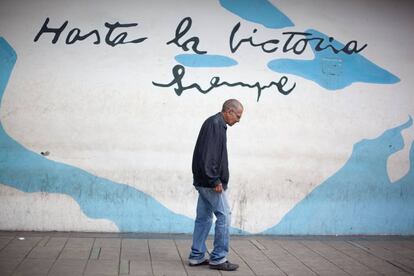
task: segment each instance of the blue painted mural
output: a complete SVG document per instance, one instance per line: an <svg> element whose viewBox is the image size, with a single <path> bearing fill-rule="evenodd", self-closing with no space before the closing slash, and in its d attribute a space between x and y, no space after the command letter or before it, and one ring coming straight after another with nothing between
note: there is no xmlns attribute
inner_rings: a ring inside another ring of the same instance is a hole
<svg viewBox="0 0 414 276"><path fill-rule="evenodd" d="M254 41L253 36L240 38L236 43L235 36L241 25L240 21L234 27L230 35L230 49L233 54L243 45L260 48L264 53L273 53L280 50L284 53L292 52L299 56L310 46L315 56L313 60L295 59L275 59L268 62L267 67L274 72L295 75L313 81L328 90L335 90L342 89L356 82L384 84L393 84L401 81L398 77L368 60L360 54L368 45L358 45L358 41L352 40L344 45L332 37L318 31L310 29L303 32L282 32L283 36L288 37L284 43L278 38L274 38L260 42ZM287 76L282 76L279 81L266 84L262 84L258 81L254 83L220 81L220 77L214 76L210 82L211 86L206 88L201 87L198 83L193 83L187 86L182 83L185 73L185 68L181 66L205 68L214 67L225 67L234 66L238 64L233 58L221 55L207 55L207 50L199 50L200 38L196 36L186 37L192 26L192 17L185 17L178 25L173 39L166 44L174 44L184 51L192 51L196 54L188 54L176 55L175 60L182 65L176 65L172 70L174 79L167 83L153 82L154 86L165 87L177 86L173 89L179 97L184 90L193 89L205 94L220 86L257 88L257 101L259 101L263 90L275 88L283 95L288 95L297 87L295 82L287 88L283 88L289 80ZM222 7L250 22L259 23L268 28L282 28L294 25L288 17L268 1L264 0L246 1L248 0L239 1L219 0ZM253 34L259 31L256 27Z"/></svg>
<svg viewBox="0 0 414 276"><path fill-rule="evenodd" d="M311 60L276 59L269 62L268 67L275 72L292 74L314 81L322 87L329 90L335 90L342 89L356 82L374 83L383 84L391 84L399 82L399 78L368 60L360 54L355 53L350 55L343 52L336 53L330 48L326 51L316 51L315 49L319 44L318 40L310 40L309 42L312 48L315 58ZM305 32L311 34L311 37L318 37L328 41L330 37L315 30L308 30ZM347 47L337 41L332 41L333 49L342 49Z"/></svg>
<svg viewBox="0 0 414 276"><path fill-rule="evenodd" d="M401 132L414 124L411 116L408 121L401 125L386 131L376 139L363 140L355 144L351 156L341 169L317 187L284 216L278 224L263 232L263 234L414 234L414 145L410 145L410 170L404 177L393 183L389 180L386 163L389 156L404 148ZM78 203L81 209L89 218L111 220L123 232L161 232L192 233L194 220L171 211L151 196L133 187L96 176L76 167L50 160L25 148L7 134L0 121L0 183L27 193L42 192L68 195ZM235 53L241 46L256 47L261 53L284 52L291 51L298 55L309 45L315 57L311 60L297 59L273 59L268 62L266 70L293 75L312 81L328 91L343 89L357 82L384 84L393 84L401 81L397 76L373 63L360 53L367 45L358 48L354 40L344 44L321 32L310 29L304 32L282 33L291 38L298 36L300 40L293 47L289 38L283 46L274 38L261 43L255 42L253 36L258 30L254 28L252 36L239 39L237 43L231 44L240 27L239 23L234 26L230 39L230 52ZM172 68L173 80L166 82L151 82L156 87L172 87L179 97L184 91L194 89L204 94L223 86L228 87L249 88L257 90L257 102L265 89L274 89L286 96L296 88L296 83L289 82L286 76L264 84L259 82L227 81L217 76L212 77L208 87L202 87L196 81L184 79L186 67L200 68L233 67L239 63L229 56L208 54L199 44L201 40L196 36L185 37L190 29L192 21L191 17L185 17L176 29L176 36L166 44L174 44L184 51L192 51L196 54L182 54L174 56L178 64ZM267 28L276 29L294 26L293 22L267 0L244 0L240 1L220 0L221 6L244 20L260 24ZM5 39L0 37L0 103L18 56ZM67 35L66 46L90 38L96 38L95 44L99 44L101 34L96 29L83 36ZM68 23L64 22L64 28L54 28L47 19L33 42L45 37L43 33L58 32L57 39ZM106 40L106 44L113 47L125 44L139 44L147 42L147 37L125 41L126 35L122 39ZM125 28L136 27L137 23L120 24ZM118 22L107 26L108 32L118 26ZM232 233L249 234L236 228L232 228Z"/></svg>
<svg viewBox="0 0 414 276"><path fill-rule="evenodd" d="M172 212L150 196L130 186L114 182L91 174L78 168L49 160L42 156L26 149L8 135L0 123L0 183L28 193L37 192L58 193L70 196L79 204L82 211L89 217L95 219L107 219L113 221L121 231L134 231L141 232L145 231L160 232L182 232L187 233L192 232L194 220ZM0 37L0 100L2 97L17 57L15 52L4 38Z"/></svg>
<svg viewBox="0 0 414 276"><path fill-rule="evenodd" d="M237 1L229 0L220 0L220 4L227 10L235 14L248 21L258 23L268 28L282 28L292 26L294 25L289 18L267 0L241 0Z"/></svg>
<svg viewBox="0 0 414 276"><path fill-rule="evenodd" d="M106 219L115 223L121 232L191 233L194 226L194 220L175 213L165 207L152 197L128 185L114 182L104 178L93 175L81 169L65 164L49 160L42 156L26 149L7 134L0 121L0 184L4 184L24 192L42 192L64 194L73 198L79 205L81 209L89 218L98 219ZM4 38L0 37L0 103L10 76L17 58L16 53ZM242 234L247 232L232 227L230 232Z"/></svg>
<svg viewBox="0 0 414 276"><path fill-rule="evenodd" d="M405 145L400 131L413 126L413 121L411 117L406 123L386 131L377 138L371 140L365 139L355 144L350 158L340 170L317 187L290 211L283 218L277 225L263 232L265 234L360 234L414 234L414 145ZM389 179L387 171L387 160L390 155L404 148L404 146L410 146L410 170L404 177L393 183Z"/></svg>
<svg viewBox="0 0 414 276"><path fill-rule="evenodd" d="M219 55L209 55L187 54L182 54L175 57L176 61L185 66L190 67L228 67L232 66L237 65L237 61L231 58L225 56Z"/></svg>

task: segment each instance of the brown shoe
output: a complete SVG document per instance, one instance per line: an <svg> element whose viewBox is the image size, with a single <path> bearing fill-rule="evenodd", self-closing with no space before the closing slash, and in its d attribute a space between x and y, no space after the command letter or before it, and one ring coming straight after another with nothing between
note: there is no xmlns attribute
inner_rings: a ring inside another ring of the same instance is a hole
<svg viewBox="0 0 414 276"><path fill-rule="evenodd" d="M227 261L225 262L220 264L214 265L211 264L209 265L210 269L213 269L227 271L233 271L238 269L239 265L231 263Z"/></svg>

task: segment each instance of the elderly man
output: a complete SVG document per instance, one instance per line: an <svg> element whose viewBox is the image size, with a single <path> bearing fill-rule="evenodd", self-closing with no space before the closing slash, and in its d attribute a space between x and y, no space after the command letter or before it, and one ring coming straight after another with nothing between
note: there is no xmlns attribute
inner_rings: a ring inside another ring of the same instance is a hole
<svg viewBox="0 0 414 276"><path fill-rule="evenodd" d="M193 242L189 259L189 265L192 266L209 264L210 269L214 269L230 271L238 269L238 265L229 262L226 258L229 248L230 209L226 197L226 193L229 177L227 149L227 136L226 138L227 125L231 126L240 121L243 111L243 107L241 103L233 98L224 102L222 111L208 118L201 127L194 151L192 165L194 183L193 183L199 194L197 206L197 212L193 236ZM205 243L212 225L213 217L213 213L216 217L214 244L214 248L210 255L209 261L205 256L207 249Z"/></svg>

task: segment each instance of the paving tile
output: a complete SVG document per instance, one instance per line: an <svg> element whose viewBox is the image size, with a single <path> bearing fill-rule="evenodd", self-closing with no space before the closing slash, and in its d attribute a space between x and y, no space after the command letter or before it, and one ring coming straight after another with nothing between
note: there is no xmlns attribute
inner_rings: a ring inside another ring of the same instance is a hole
<svg viewBox="0 0 414 276"><path fill-rule="evenodd" d="M62 249L56 248L40 247L36 247L28 254L27 258L47 259L56 259L60 253Z"/></svg>
<svg viewBox="0 0 414 276"><path fill-rule="evenodd" d="M256 239L249 239L249 241L253 244L260 250L264 250L267 248Z"/></svg>
<svg viewBox="0 0 414 276"><path fill-rule="evenodd" d="M92 247L95 240L94 238L89 238L69 237L66 242L63 249L60 254L59 259L88 259L91 255Z"/></svg>
<svg viewBox="0 0 414 276"><path fill-rule="evenodd" d="M328 260L322 256L316 253L305 246L299 241L278 241L279 245L280 245L287 251L292 255L293 255L318 275L333 275L338 276L347 275L347 273L340 268L336 266Z"/></svg>
<svg viewBox="0 0 414 276"><path fill-rule="evenodd" d="M190 253L191 249L192 241L190 240L175 240L175 242L178 252L180 255L180 256L184 262L188 261L188 257ZM211 248L207 250L211 252ZM208 255L207 256L208 258Z"/></svg>
<svg viewBox="0 0 414 276"><path fill-rule="evenodd" d="M155 275L186 275L186 272L180 256L175 244L173 240L163 240L156 239L152 240L148 240L150 254L151 258L152 268Z"/></svg>
<svg viewBox="0 0 414 276"><path fill-rule="evenodd" d="M150 261L151 258L149 252L136 251L132 250L122 250L121 253L121 259L136 260Z"/></svg>
<svg viewBox="0 0 414 276"><path fill-rule="evenodd" d="M94 246L98 247L107 248L120 248L121 244L121 239L119 238L96 238L94 244Z"/></svg>
<svg viewBox="0 0 414 276"><path fill-rule="evenodd" d="M120 256L120 248L110 248L104 247L100 249L99 259L102 260L119 260Z"/></svg>
<svg viewBox="0 0 414 276"><path fill-rule="evenodd" d="M358 241L353 243L366 248L367 253L371 254L380 258L398 267L407 272L414 274L414 262L412 259L408 258L401 254L393 252L383 247L382 242L364 241Z"/></svg>
<svg viewBox="0 0 414 276"><path fill-rule="evenodd" d="M35 246L42 240L43 240L43 237L39 236L34 236L36 237L17 237L12 240L8 245L10 246L17 247L29 247L31 248Z"/></svg>
<svg viewBox="0 0 414 276"><path fill-rule="evenodd" d="M119 274L129 274L130 268L130 260L127 260L121 259L119 265Z"/></svg>
<svg viewBox="0 0 414 276"><path fill-rule="evenodd" d="M9 258L11 259L3 258L5 259L0 259L0 275L4 276L9 275L13 274L12 273L21 262L24 259L20 258Z"/></svg>
<svg viewBox="0 0 414 276"><path fill-rule="evenodd" d="M256 275L285 275L285 273L281 271L279 267L278 267L260 250L258 248L255 244L248 240L233 240L230 244L232 248L235 252L247 265L254 273Z"/></svg>
<svg viewBox="0 0 414 276"><path fill-rule="evenodd" d="M195 276L201 275L210 276L214 276L221 275L219 271L215 270L211 270L208 266L189 266L188 263L188 258L191 248L192 241L190 240L175 240L176 245L179 253L184 264L184 267L188 275ZM211 250L211 245L209 244L210 252Z"/></svg>
<svg viewBox="0 0 414 276"><path fill-rule="evenodd" d="M173 240L149 240L149 248L151 256L152 261L180 261L181 263L181 259L174 242Z"/></svg>
<svg viewBox="0 0 414 276"><path fill-rule="evenodd" d="M91 251L90 256L89 258L92 259L98 259L101 251L101 248L99 247L93 247Z"/></svg>
<svg viewBox="0 0 414 276"><path fill-rule="evenodd" d="M51 269L48 275L51 276L78 276L83 275L83 272L85 268L87 261L87 260L62 259L58 259L54 264Z"/></svg>
<svg viewBox="0 0 414 276"><path fill-rule="evenodd" d="M65 245L68 239L67 237L50 237L48 241L45 246L50 247L63 248Z"/></svg>
<svg viewBox="0 0 414 276"><path fill-rule="evenodd" d="M150 261L148 260L142 260L144 261L136 260L131 260L133 261L129 261L129 275L140 276L153 275L152 266Z"/></svg>
<svg viewBox="0 0 414 276"><path fill-rule="evenodd" d="M93 245L95 239L93 238L79 238L75 237L77 238L68 238L67 242L66 243L65 248L91 248Z"/></svg>
<svg viewBox="0 0 414 276"><path fill-rule="evenodd" d="M16 236L16 232L12 231L0 231L0 237L9 237L14 238Z"/></svg>
<svg viewBox="0 0 414 276"><path fill-rule="evenodd" d="M401 240L397 242L399 244L403 246L404 247L408 248L412 250L414 250L414 241L412 240Z"/></svg>
<svg viewBox="0 0 414 276"><path fill-rule="evenodd" d="M6 246L6 245L10 243L11 240L13 240L13 237L7 236L0 236L0 250Z"/></svg>
<svg viewBox="0 0 414 276"><path fill-rule="evenodd" d="M387 275L410 275L393 265L381 259L366 252L365 250L347 242L341 241L326 241L325 243L329 245L361 263L373 270L379 273Z"/></svg>
<svg viewBox="0 0 414 276"><path fill-rule="evenodd" d="M234 263L239 265L239 267L237 270L237 274L246 275L244 276L254 275L254 273L250 267L244 262L232 248L230 248L227 258L231 263ZM232 275L235 273L232 271L221 271L221 274L224 275ZM231 241L230 246L231 244L234 241Z"/></svg>
<svg viewBox="0 0 414 276"><path fill-rule="evenodd" d="M65 243L63 240L49 237L45 238L40 241L37 245L37 246L32 249L28 255L27 258L35 258L52 259L56 259L59 255Z"/></svg>
<svg viewBox="0 0 414 276"><path fill-rule="evenodd" d="M85 272L85 275L118 275L119 269L119 260L89 260L86 266Z"/></svg>
<svg viewBox="0 0 414 276"><path fill-rule="evenodd" d="M48 242L51 238L50 236L43 236L45 237L41 237L41 240L35 245L38 247L44 247Z"/></svg>
<svg viewBox="0 0 414 276"><path fill-rule="evenodd" d="M43 275L47 275L48 272L52 266L54 262L54 260L48 259L26 259L18 266L13 275L18 276L23 275L34 276Z"/></svg>
<svg viewBox="0 0 414 276"><path fill-rule="evenodd" d="M375 271L362 264L348 256L337 250L325 244L321 241L302 241L302 245L303 244L310 249L319 254L344 271L352 275L378 275L378 272Z"/></svg>
<svg viewBox="0 0 414 276"><path fill-rule="evenodd" d="M111 232L107 233L99 232L76 232L71 235L71 237L82 238L120 238L120 237L122 233L117 233Z"/></svg>
<svg viewBox="0 0 414 276"><path fill-rule="evenodd" d="M150 261L150 256L148 240L144 239L124 239L122 240L121 259L136 260Z"/></svg>
<svg viewBox="0 0 414 276"><path fill-rule="evenodd" d="M210 269L208 265L199 266L193 267L188 266L188 264L185 264L186 268L187 275L196 276L200 275L207 276L217 275L221 275L219 271L217 270Z"/></svg>
<svg viewBox="0 0 414 276"><path fill-rule="evenodd" d="M4 259L4 258L8 259L13 258L19 259L20 258L24 258L32 249L32 247L28 247L16 246L18 247L9 244L8 246L0 251L0 259Z"/></svg>
<svg viewBox="0 0 414 276"><path fill-rule="evenodd" d="M42 238L49 235L50 232L46 232L30 231L16 231L15 234L16 237L40 237Z"/></svg>
<svg viewBox="0 0 414 276"><path fill-rule="evenodd" d="M100 233L0 232L0 275L50 275L54 276L101 275L201 275L225 275L328 275L414 275L414 239L405 237L375 237L371 236L361 237L259 237L233 237L230 243L231 247L228 258L232 262L240 264L240 268L234 272L223 272L212 270L207 266L190 267L187 260L191 245L191 236L186 235L116 234L101 235ZM212 249L212 237L207 240L207 248ZM26 238L18 241L19 235Z"/></svg>
<svg viewBox="0 0 414 276"><path fill-rule="evenodd" d="M61 231L57 232L49 232L49 236L58 238L59 237L66 238L66 239L72 236L75 232L70 232Z"/></svg>
<svg viewBox="0 0 414 276"><path fill-rule="evenodd" d="M152 261L152 264L154 275L169 275L174 276L183 275L187 275L182 262L181 261L173 260L158 260L156 261Z"/></svg>
<svg viewBox="0 0 414 276"><path fill-rule="evenodd" d="M387 249L394 253L401 255L409 259L414 261L414 249L410 249L399 244L394 241L374 241L372 242L377 243L381 245L382 247Z"/></svg>
<svg viewBox="0 0 414 276"><path fill-rule="evenodd" d="M267 240L257 239L261 244L265 244L266 250L263 250L263 253L271 259L282 271L288 275L317 275L313 271L296 257L287 251L278 244L276 240Z"/></svg>
<svg viewBox="0 0 414 276"><path fill-rule="evenodd" d="M62 251L59 257L59 259L89 259L90 253L91 253L91 249L89 248L67 248L65 247Z"/></svg>
<svg viewBox="0 0 414 276"><path fill-rule="evenodd" d="M119 238L96 238L93 247L90 259L111 260L119 260L121 243L121 239Z"/></svg>

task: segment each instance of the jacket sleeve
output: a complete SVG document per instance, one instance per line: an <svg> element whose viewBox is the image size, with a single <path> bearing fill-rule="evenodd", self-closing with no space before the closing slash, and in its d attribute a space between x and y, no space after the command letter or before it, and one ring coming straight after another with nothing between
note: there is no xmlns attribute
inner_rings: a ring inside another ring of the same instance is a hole
<svg viewBox="0 0 414 276"><path fill-rule="evenodd" d="M209 186L214 187L221 183L220 174L222 158L223 144L224 140L222 135L225 135L223 127L216 123L212 123L208 128L205 134L205 149L203 158L204 160L204 170L205 174L208 178Z"/></svg>

